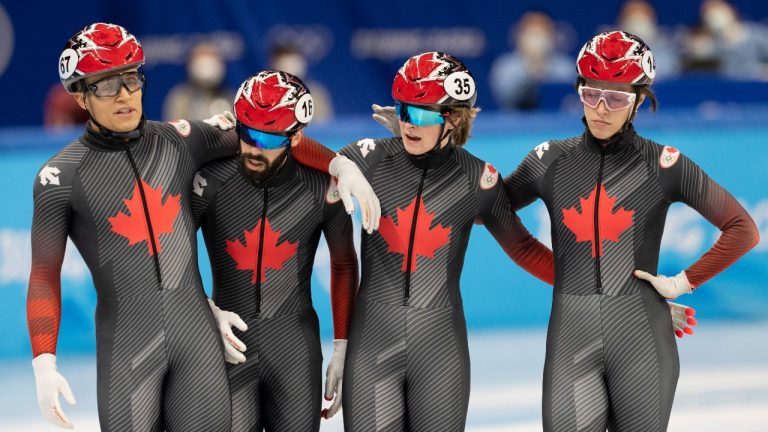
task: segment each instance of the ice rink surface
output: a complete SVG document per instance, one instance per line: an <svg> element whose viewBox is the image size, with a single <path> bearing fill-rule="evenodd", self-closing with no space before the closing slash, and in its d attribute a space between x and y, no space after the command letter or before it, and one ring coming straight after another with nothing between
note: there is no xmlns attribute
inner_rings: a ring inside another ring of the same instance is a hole
<svg viewBox="0 0 768 432"><path fill-rule="evenodd" d="M753 432L768 431L768 323L728 323L708 324L702 316L695 335L678 340L681 366L680 378L670 423L669 431L721 432L726 431ZM545 344L545 329L527 331L477 332L469 334L472 369L472 383L467 432L520 432L541 430L541 381ZM61 431L40 419L36 401L33 375L29 360L0 361L0 432ZM63 406L78 431L98 431L95 356L75 358L60 354L59 369L68 380L77 399L77 406ZM322 422L321 432L338 432L344 430L340 414L331 420ZM326 341L324 347L326 362L330 357L331 341Z"/></svg>

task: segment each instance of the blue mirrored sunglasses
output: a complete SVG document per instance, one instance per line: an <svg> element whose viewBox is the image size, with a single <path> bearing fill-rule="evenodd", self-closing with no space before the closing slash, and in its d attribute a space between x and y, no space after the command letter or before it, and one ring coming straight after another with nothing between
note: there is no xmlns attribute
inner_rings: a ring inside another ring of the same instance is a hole
<svg viewBox="0 0 768 432"><path fill-rule="evenodd" d="M402 104L399 102L395 102L395 110L401 121L417 126L425 126L436 125L445 123L445 115L442 113L410 105Z"/></svg>
<svg viewBox="0 0 768 432"><path fill-rule="evenodd" d="M237 127L237 132L240 140L256 148L269 150L283 148L289 146L291 142L291 137L286 135L280 135L261 131L247 127L238 122Z"/></svg>

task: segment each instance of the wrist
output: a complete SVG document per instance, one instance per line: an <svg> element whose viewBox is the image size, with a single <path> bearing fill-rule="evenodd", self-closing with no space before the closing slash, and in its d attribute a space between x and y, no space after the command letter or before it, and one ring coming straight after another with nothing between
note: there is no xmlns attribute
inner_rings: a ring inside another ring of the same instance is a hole
<svg viewBox="0 0 768 432"><path fill-rule="evenodd" d="M334 351L333 355L336 356L336 355L345 356L347 345L347 340L345 339L334 339L333 341Z"/></svg>
<svg viewBox="0 0 768 432"><path fill-rule="evenodd" d="M338 177L341 171L343 171L345 167L350 166L347 164L355 164L346 157L346 156L338 154L331 160L329 164L328 169L329 174L333 176Z"/></svg>
<svg viewBox="0 0 768 432"><path fill-rule="evenodd" d="M32 361L32 365L34 370L43 369L56 369L56 356L51 353L43 353L35 357Z"/></svg>

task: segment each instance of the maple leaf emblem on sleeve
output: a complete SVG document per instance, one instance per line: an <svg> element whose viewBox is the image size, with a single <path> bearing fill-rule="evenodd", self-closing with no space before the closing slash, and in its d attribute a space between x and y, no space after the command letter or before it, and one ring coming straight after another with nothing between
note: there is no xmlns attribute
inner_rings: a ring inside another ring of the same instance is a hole
<svg viewBox="0 0 768 432"><path fill-rule="evenodd" d="M256 285L258 271L258 253L261 234L261 221L250 231L244 230L244 244L237 239L226 241L226 250L235 262L237 270L252 270L252 284ZM268 219L265 218L264 231L264 244L262 249L261 284L266 282L265 269L281 270L288 259L296 254L298 242L293 243L286 241L278 244L281 232L273 230Z"/></svg>
<svg viewBox="0 0 768 432"><path fill-rule="evenodd" d="M411 258L411 273L415 272L417 268L416 262L418 256L433 258L435 251L448 243L451 229L438 224L430 229L435 213L427 213L424 203L420 200L419 204ZM397 208L397 223L389 216L381 217L379 231L388 245L388 252L403 254L402 272L407 272L409 242L416 201L416 196L410 204L403 209Z"/></svg>
<svg viewBox="0 0 768 432"><path fill-rule="evenodd" d="M576 242L592 241L592 258L603 255L602 241L609 241L618 242L621 234L633 224L632 218L634 214L634 210L625 210L622 206L613 213L613 208L616 202L617 197L609 197L603 185L600 184L598 217L599 229L599 244L595 245L595 201L597 194L597 184L587 198L579 197L581 209L581 213L574 207L567 209L563 209L563 223L576 235Z"/></svg>
<svg viewBox="0 0 768 432"><path fill-rule="evenodd" d="M123 199L129 213L120 212L116 215L108 218L114 232L127 238L130 246L143 241L147 241L147 248L150 256L154 256L147 223L138 181L134 187L131 198ZM160 234L169 234L173 232L173 226L180 209L180 195L169 195L163 203L163 191L160 185L156 190L142 179L141 184L146 198L146 202L158 255L162 249L160 238Z"/></svg>

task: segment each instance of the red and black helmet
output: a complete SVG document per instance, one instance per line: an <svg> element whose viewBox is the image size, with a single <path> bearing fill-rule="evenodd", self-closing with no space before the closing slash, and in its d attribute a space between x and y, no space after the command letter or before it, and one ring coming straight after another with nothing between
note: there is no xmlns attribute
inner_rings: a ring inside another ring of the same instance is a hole
<svg viewBox="0 0 768 432"><path fill-rule="evenodd" d="M474 105L477 95L475 81L469 69L459 60L451 55L440 52L427 52L409 58L399 70L392 85L392 96L394 100L406 104L419 106L438 111L447 111L454 107L465 107L470 108Z"/></svg>
<svg viewBox="0 0 768 432"><path fill-rule="evenodd" d="M68 92L73 93L78 91L78 83L85 78L93 75L135 67L143 66L145 59L143 49L135 37L124 28L118 25L105 23L95 23L77 32L69 39L60 56L59 63L59 75L62 83Z"/></svg>
<svg viewBox="0 0 768 432"><path fill-rule="evenodd" d="M638 37L623 31L611 31L598 34L588 41L582 48L577 59L577 73L581 78L607 82L636 85L651 85L655 76L655 63L653 55L647 44Z"/></svg>
<svg viewBox="0 0 768 432"><path fill-rule="evenodd" d="M236 95L234 105L235 114L238 121L247 127L269 133L284 134L294 132L304 127L311 121L313 114L313 99L308 89L298 77L285 72L273 70L265 70L243 82Z"/></svg>

